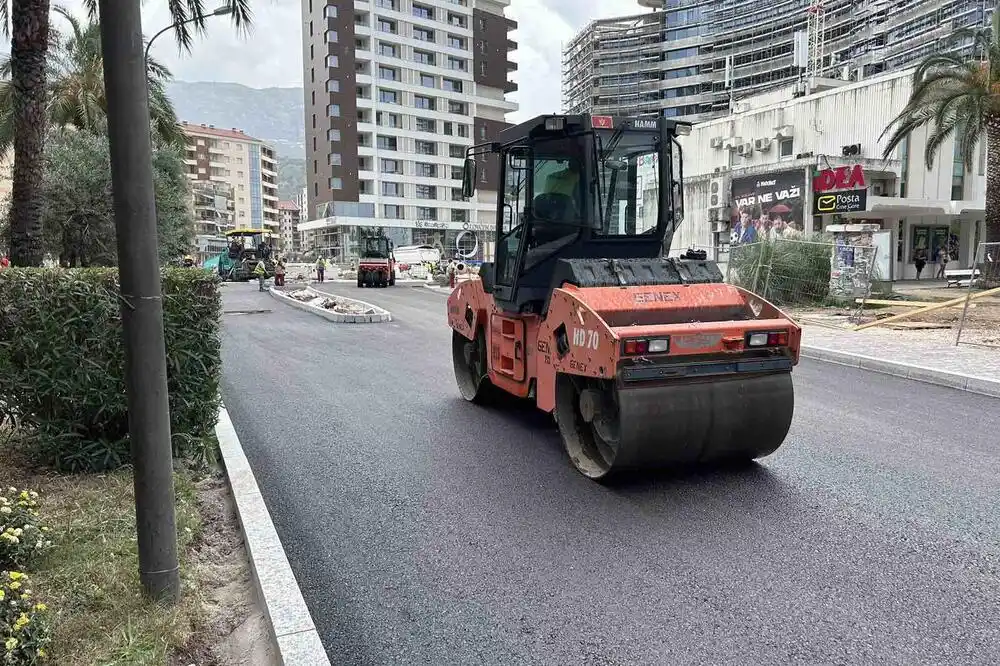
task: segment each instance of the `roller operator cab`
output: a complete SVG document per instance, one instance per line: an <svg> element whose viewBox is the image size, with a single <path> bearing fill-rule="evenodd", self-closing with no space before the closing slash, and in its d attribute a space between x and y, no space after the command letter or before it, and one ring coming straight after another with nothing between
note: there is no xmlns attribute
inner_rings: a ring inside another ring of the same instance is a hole
<svg viewBox="0 0 1000 666"><path fill-rule="evenodd" d="M494 142L470 148L464 167L463 196L471 199L481 181L477 158L498 171L495 263L483 263L479 279L460 283L448 298L448 319L453 331L453 367L460 392L467 401L485 403L500 391L534 400L540 409L553 413L565 448L574 466L586 476L599 480L616 472L685 464L747 461L773 453L784 441L793 415L792 369L799 359L800 328L778 308L746 290L725 283L717 264L689 251L683 258L665 258L683 214L682 152L676 136L689 134L691 125L663 118L619 118L569 115L540 117L502 131Z"/></svg>

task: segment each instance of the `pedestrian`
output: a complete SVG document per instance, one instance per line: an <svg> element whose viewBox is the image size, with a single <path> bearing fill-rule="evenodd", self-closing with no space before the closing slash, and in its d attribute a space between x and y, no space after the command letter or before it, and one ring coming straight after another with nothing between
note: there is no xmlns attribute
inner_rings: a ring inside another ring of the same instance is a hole
<svg viewBox="0 0 1000 666"><path fill-rule="evenodd" d="M317 281L323 284L325 276L326 262L324 257L321 254L316 261L316 265Z"/></svg>
<svg viewBox="0 0 1000 666"><path fill-rule="evenodd" d="M265 291L265 284L267 273L265 264L263 260L259 259L253 271L254 275L258 278L259 290L261 292Z"/></svg>
<svg viewBox="0 0 1000 666"><path fill-rule="evenodd" d="M936 274L936 279L945 279L945 272L949 260L949 256L946 248L943 247L938 250L937 258L938 270Z"/></svg>
<svg viewBox="0 0 1000 666"><path fill-rule="evenodd" d="M283 256L279 256L275 264L275 270L274 285L282 287L285 285L285 280L286 264Z"/></svg>
<svg viewBox="0 0 1000 666"><path fill-rule="evenodd" d="M919 280L922 272L926 264L926 251L922 248L916 250L914 254L914 263L916 271L916 279Z"/></svg>

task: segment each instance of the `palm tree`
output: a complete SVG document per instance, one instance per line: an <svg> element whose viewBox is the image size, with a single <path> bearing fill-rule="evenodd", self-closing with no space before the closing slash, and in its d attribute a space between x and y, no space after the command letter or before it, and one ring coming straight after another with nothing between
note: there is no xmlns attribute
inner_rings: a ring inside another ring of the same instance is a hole
<svg viewBox="0 0 1000 666"><path fill-rule="evenodd" d="M966 170L972 170L976 146L985 139L987 151L985 211L986 225L986 242L1000 242L1000 10L993 13L990 26L960 29L951 38L956 42L972 40L973 56L967 59L955 54L938 53L927 56L915 69L909 102L898 116L885 128L880 139L890 135L883 154L883 159L888 159L894 151L915 129L927 126L929 130L924 157L927 168L931 169L936 156L945 141L953 135L959 143Z"/></svg>
<svg viewBox="0 0 1000 666"><path fill-rule="evenodd" d="M71 31L64 37L53 32L47 65L47 82L48 92L46 110L48 125L56 127L70 127L105 135L107 127L106 118L107 102L104 88L103 63L99 22L91 20L85 25L64 8L57 7L53 10L68 21ZM171 145L183 149L184 137L171 102L165 91L164 83L171 78L170 71L151 57L147 62L151 120L154 140L161 145ZM10 59L0 59L0 154L5 154L12 144L15 134L11 109L15 95L7 79L10 74Z"/></svg>
<svg viewBox="0 0 1000 666"><path fill-rule="evenodd" d="M12 143L15 153L12 174L9 245L12 263L16 266L36 266L41 264L43 253L41 222L41 190L48 93L46 78L46 58L49 46L49 20L50 0L0 0L0 31L11 36L10 86L13 98L9 107L14 133ZM189 19L196 19L191 23L178 25L174 35L180 49L189 52L196 34L206 33L205 11L202 0L167 0L172 22L179 24ZM237 30L247 32L252 24L251 0L222 0L223 4L232 10L230 16ZM89 19L96 20L98 13L98 0L84 0Z"/></svg>

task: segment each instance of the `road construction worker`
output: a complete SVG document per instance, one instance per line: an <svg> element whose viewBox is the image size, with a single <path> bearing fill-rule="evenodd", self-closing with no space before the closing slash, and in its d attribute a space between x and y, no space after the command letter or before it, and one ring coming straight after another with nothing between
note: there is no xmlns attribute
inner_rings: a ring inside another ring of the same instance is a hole
<svg viewBox="0 0 1000 666"><path fill-rule="evenodd" d="M265 264L263 260L259 259L252 273L257 277L259 286L259 291L265 291L265 282L267 273Z"/></svg>
<svg viewBox="0 0 1000 666"><path fill-rule="evenodd" d="M321 283L324 282L326 266L326 260L321 254L317 259L315 267L317 275L317 281Z"/></svg>
<svg viewBox="0 0 1000 666"><path fill-rule="evenodd" d="M274 285L283 287L285 283L286 264L283 256L278 256L275 263L275 268Z"/></svg>

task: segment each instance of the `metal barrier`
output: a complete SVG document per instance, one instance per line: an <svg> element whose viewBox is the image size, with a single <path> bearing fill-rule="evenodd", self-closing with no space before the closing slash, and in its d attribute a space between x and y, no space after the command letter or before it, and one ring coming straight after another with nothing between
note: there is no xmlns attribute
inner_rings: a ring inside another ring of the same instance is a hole
<svg viewBox="0 0 1000 666"><path fill-rule="evenodd" d="M1000 293L995 292L1000 286L1000 242L980 242L977 248L973 265L968 274L966 294L955 340L955 345L964 344L983 347L1000 348ZM969 324L982 324L984 334L973 340L972 328L977 328ZM963 279L959 283L960 285L967 280ZM963 332L967 338L963 340Z"/></svg>

